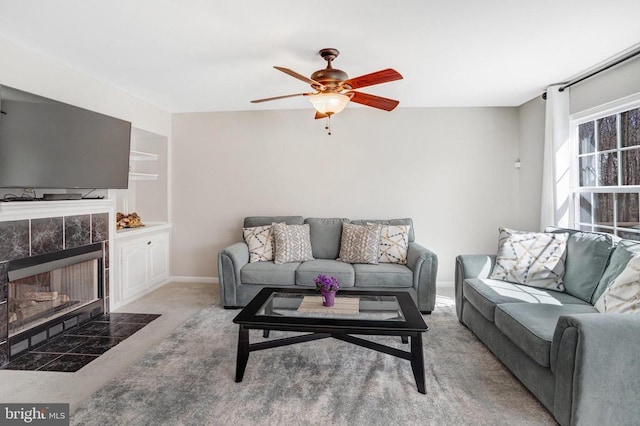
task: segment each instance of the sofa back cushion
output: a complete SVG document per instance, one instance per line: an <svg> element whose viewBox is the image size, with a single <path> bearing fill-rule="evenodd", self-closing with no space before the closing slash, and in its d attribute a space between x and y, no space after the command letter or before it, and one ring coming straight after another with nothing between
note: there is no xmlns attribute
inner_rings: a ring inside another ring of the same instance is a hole
<svg viewBox="0 0 640 426"><path fill-rule="evenodd" d="M348 222L347 218L305 218L304 223L310 225L310 236L313 255L314 259L337 259L339 255L342 230L342 226L343 222Z"/></svg>
<svg viewBox="0 0 640 426"><path fill-rule="evenodd" d="M303 225L303 216L253 216L251 217L245 217L244 222L244 228L246 228L271 225L273 223L285 223L288 225Z"/></svg>
<svg viewBox="0 0 640 426"><path fill-rule="evenodd" d="M570 234L567 244L567 250L565 262L565 273L563 282L566 292L580 299L592 304L594 293L606 268L611 254L616 242L616 237L609 234L586 232L576 230L555 228L550 231Z"/></svg>
<svg viewBox="0 0 640 426"><path fill-rule="evenodd" d="M594 292L591 303L594 304L598 300L605 290L623 271L625 269L631 258L640 253L640 241L626 240L620 240L617 245L611 256L609 263L600 280Z"/></svg>
<svg viewBox="0 0 640 426"><path fill-rule="evenodd" d="M360 225L365 225L368 223L375 223L385 225L410 225L408 236L408 242L414 242L415 238L413 222L411 218L402 218L400 219L376 220L352 220L350 223Z"/></svg>

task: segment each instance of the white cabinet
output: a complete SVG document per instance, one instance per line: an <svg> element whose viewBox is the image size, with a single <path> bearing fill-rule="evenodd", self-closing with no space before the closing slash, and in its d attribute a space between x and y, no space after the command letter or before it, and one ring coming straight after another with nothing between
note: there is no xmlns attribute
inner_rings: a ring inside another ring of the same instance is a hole
<svg viewBox="0 0 640 426"><path fill-rule="evenodd" d="M149 252L146 241L137 241L132 243L123 245L120 249L121 257L121 269L122 281L121 283L122 299L128 299L135 295L144 291L148 288Z"/></svg>
<svg viewBox="0 0 640 426"><path fill-rule="evenodd" d="M169 237L167 233L166 235L159 235L156 239L151 239L146 243L148 249L149 257L148 261L150 266L148 278L151 286L165 282L169 277Z"/></svg>
<svg viewBox="0 0 640 426"><path fill-rule="evenodd" d="M119 293L114 301L115 307L131 301L157 286L165 283L169 280L170 226L163 223L163 225L150 226L137 230L119 232L115 239L117 257L119 262L119 283L118 287Z"/></svg>

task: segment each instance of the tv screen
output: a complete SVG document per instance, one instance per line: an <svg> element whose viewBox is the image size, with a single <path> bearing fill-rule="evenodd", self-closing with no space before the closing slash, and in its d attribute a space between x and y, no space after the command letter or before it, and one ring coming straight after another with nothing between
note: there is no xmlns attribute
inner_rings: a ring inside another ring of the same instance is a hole
<svg viewBox="0 0 640 426"><path fill-rule="evenodd" d="M123 189L128 187L129 155L132 123L5 86L0 86L0 187L9 188Z"/></svg>

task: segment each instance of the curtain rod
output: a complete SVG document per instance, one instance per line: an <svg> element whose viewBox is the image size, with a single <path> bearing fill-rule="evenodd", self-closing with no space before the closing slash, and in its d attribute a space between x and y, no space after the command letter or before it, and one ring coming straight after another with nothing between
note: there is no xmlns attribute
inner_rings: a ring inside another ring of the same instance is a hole
<svg viewBox="0 0 640 426"><path fill-rule="evenodd" d="M565 85L557 89L561 92L570 87L594 76L634 57L640 55L640 48L637 48L632 51L615 60L610 63L605 65L579 78L570 81Z"/></svg>

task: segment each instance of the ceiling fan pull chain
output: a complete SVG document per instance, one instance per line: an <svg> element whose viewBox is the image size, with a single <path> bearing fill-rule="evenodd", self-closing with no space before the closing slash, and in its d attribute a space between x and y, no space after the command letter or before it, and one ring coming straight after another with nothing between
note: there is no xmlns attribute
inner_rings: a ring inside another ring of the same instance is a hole
<svg viewBox="0 0 640 426"><path fill-rule="evenodd" d="M327 118L325 129L326 130L328 131L328 135L331 135L330 123L330 119L331 115L328 115Z"/></svg>

